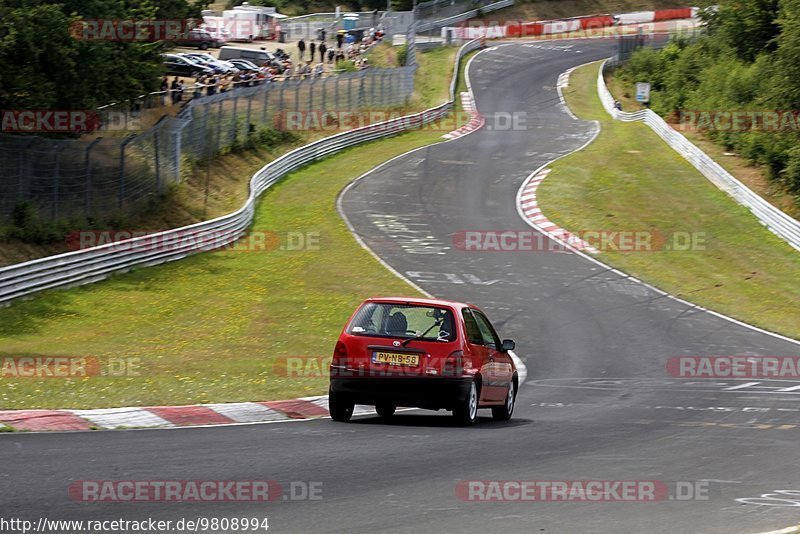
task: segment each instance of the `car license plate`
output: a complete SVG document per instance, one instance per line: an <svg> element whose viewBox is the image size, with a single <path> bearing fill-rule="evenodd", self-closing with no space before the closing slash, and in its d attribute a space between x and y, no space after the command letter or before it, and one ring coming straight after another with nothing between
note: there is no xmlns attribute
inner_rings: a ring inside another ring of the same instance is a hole
<svg viewBox="0 0 800 534"><path fill-rule="evenodd" d="M406 354L382 352L374 352L371 360L375 363L384 363L393 365L418 366L419 364L419 355L415 354Z"/></svg>

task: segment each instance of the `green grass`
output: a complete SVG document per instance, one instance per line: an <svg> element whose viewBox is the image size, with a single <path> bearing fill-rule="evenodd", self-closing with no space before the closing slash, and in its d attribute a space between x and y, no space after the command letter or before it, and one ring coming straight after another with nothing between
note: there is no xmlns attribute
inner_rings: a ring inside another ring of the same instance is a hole
<svg viewBox="0 0 800 534"><path fill-rule="evenodd" d="M611 119L603 109L595 90L599 62L573 71L565 96L571 109L581 118L601 121L602 131L596 141L583 150L554 163L552 172L539 188L538 199L545 215L567 230L648 231L667 236L680 232L696 233L705 236L704 249L645 252L602 251L600 259L664 290L701 305L760 327L800 339L800 254L763 227L752 214L714 186L644 124L618 122Z"/></svg>
<svg viewBox="0 0 800 534"><path fill-rule="evenodd" d="M50 291L0 310L0 357L45 356L95 357L105 367L111 358L140 358L139 376L33 380L1 378L0 409L77 408L270 400L325 393L328 380L322 376L287 378L280 370L285 357L325 358L331 354L338 333L358 302L367 296L393 294L416 295L415 291L384 268L357 244L336 212L335 199L344 186L363 173L397 154L441 140L442 131L423 130L411 132L351 149L297 171L262 195L252 230L274 232L284 240L288 232L319 234L319 250L246 252L225 251L200 254L175 263L140 269L99 283L64 291ZM421 102L445 100L450 76L438 72L430 77L439 80L444 89L428 81L419 89ZM452 72L453 48L426 54L427 68Z"/></svg>

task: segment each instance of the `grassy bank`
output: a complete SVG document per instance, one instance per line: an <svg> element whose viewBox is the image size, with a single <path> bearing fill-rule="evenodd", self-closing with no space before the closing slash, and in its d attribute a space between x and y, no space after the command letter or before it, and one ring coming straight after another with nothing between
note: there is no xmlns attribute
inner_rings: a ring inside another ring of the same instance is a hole
<svg viewBox="0 0 800 534"><path fill-rule="evenodd" d="M793 195L787 191L784 186L768 179L768 170L763 166L752 163L721 144L710 139L704 132L688 128L682 128L678 123L672 123L672 126L710 156L736 178L773 205L795 218L800 218L800 198ZM627 84L612 74L606 76L606 82L609 89L616 99L620 101L625 111L635 111L646 108L635 100L635 87L631 84Z"/></svg>
<svg viewBox="0 0 800 534"><path fill-rule="evenodd" d="M265 232L274 246L268 250L209 252L166 265L141 269L92 285L66 291L51 291L0 310L0 357L59 356L96 358L103 370L116 358L136 363L136 376L104 376L76 379L1 379L0 409L45 408L75 408L268 400L324 393L328 378L314 371L308 376L286 376L286 358L328 358L342 325L360 299L377 294L416 294L410 287L390 273L356 243L337 213L334 199L347 183L385 160L416 147L441 140L442 131L416 131L353 148L295 172L264 194L258 206L253 232ZM455 50L445 48L425 57L441 86L428 83L421 91L420 102L440 102L445 99ZM264 163L242 160L241 172L248 177Z"/></svg>
<svg viewBox="0 0 800 534"><path fill-rule="evenodd" d="M538 199L545 214L556 223L574 232L584 229L611 231L647 231L664 238L673 249L645 252L601 251L600 259L633 275L698 304L773 331L800 338L800 254L759 224L755 217L712 184L643 124L615 122L604 112L596 93L596 80L599 62L574 71L565 94L570 107L581 119L600 120L602 130L597 140L585 149L554 164L553 171L539 188ZM674 235L696 235L695 246L688 250L677 250Z"/></svg>

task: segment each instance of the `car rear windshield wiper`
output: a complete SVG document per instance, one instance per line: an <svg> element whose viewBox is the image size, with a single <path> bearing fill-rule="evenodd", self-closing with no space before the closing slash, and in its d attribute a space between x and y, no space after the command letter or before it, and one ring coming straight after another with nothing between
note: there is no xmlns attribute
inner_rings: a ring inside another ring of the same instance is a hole
<svg viewBox="0 0 800 534"><path fill-rule="evenodd" d="M420 339L425 337L433 328L441 325L441 323L437 321L432 324L427 330L420 334L413 337L407 339L400 344L404 347L409 343L414 340Z"/></svg>

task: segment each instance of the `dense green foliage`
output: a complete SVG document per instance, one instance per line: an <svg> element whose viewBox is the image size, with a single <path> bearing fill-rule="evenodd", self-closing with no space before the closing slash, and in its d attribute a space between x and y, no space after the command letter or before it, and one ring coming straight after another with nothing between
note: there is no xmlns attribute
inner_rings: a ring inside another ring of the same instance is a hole
<svg viewBox="0 0 800 534"><path fill-rule="evenodd" d="M71 25L80 20L183 19L198 15L202 3L191 4L186 0L66 0L55 2L44 0L1 0L0 8L0 109L92 109L111 102L127 99L158 88L158 77L164 72L159 55L161 43L120 42L74 38L70 33Z"/></svg>
<svg viewBox="0 0 800 534"><path fill-rule="evenodd" d="M766 166L771 179L782 184L792 192L800 195L800 126L794 121L783 121L800 108L800 0L720 0L718 10L706 10L703 15L707 22L707 32L701 37L690 41L675 39L662 51L647 49L637 52L620 72L626 82L648 81L652 84L651 107L661 115L677 118L681 112L692 111L779 111L782 118L779 128L740 128L738 132L730 128L709 128L709 135L754 162Z"/></svg>

